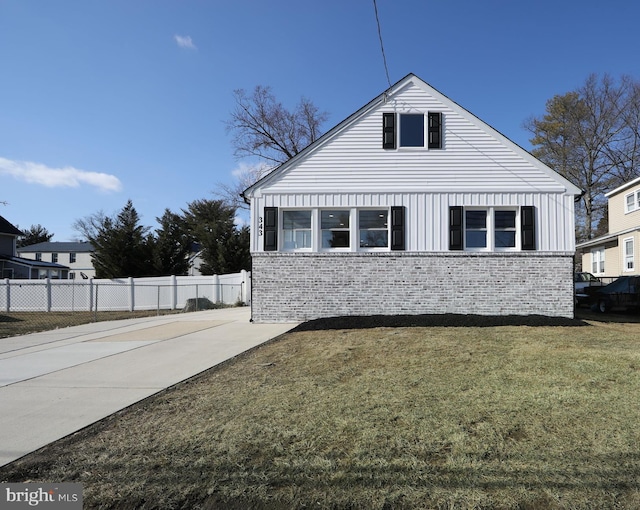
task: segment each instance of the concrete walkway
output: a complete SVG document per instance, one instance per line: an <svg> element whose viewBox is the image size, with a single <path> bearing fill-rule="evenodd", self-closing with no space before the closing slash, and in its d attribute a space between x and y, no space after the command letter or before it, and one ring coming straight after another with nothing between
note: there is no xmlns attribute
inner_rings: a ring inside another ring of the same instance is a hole
<svg viewBox="0 0 640 510"><path fill-rule="evenodd" d="M148 318L102 322L15 337L0 339L0 467L41 447L76 431L172 385L184 380L292 329L296 324L251 324L249 308L232 308Z"/></svg>

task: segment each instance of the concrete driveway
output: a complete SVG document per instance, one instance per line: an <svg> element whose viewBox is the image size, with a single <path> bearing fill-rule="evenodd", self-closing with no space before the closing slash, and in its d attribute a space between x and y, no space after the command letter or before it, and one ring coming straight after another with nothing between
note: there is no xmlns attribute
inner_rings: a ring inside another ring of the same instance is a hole
<svg viewBox="0 0 640 510"><path fill-rule="evenodd" d="M250 309L246 307L206 311L149 318L102 322L9 338L0 340L0 465L4 465L166 388L201 372L292 329L296 324L250 324Z"/></svg>

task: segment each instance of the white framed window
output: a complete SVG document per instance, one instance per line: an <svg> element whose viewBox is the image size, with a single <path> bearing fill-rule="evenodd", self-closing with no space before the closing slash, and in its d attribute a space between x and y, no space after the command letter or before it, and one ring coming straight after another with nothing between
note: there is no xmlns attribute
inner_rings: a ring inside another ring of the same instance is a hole
<svg viewBox="0 0 640 510"><path fill-rule="evenodd" d="M58 254L56 253L52 253L51 258L51 262L53 263L57 263L58 261Z"/></svg>
<svg viewBox="0 0 640 510"><path fill-rule="evenodd" d="M625 195L625 213L629 213L640 209L640 190Z"/></svg>
<svg viewBox="0 0 640 510"><path fill-rule="evenodd" d="M490 207L486 208L465 208L464 223L464 244L465 250L473 251L478 250L491 251L489 250L501 251L517 249L519 239L518 220L518 211L514 208L501 208Z"/></svg>
<svg viewBox="0 0 640 510"><path fill-rule="evenodd" d="M70 254L69 252L69 263L75 263L76 261L76 253L71 252Z"/></svg>
<svg viewBox="0 0 640 510"><path fill-rule="evenodd" d="M321 249L347 249L351 247L350 236L350 210L321 210L320 215Z"/></svg>
<svg viewBox="0 0 640 510"><path fill-rule="evenodd" d="M388 209L363 209L358 211L359 247L364 249L389 248L389 228L388 219L389 213Z"/></svg>
<svg viewBox="0 0 640 510"><path fill-rule="evenodd" d="M425 119L424 114L400 114L400 147L425 147Z"/></svg>
<svg viewBox="0 0 640 510"><path fill-rule="evenodd" d="M629 271L634 271L634 238L628 238L623 240L624 252L623 270L628 272Z"/></svg>
<svg viewBox="0 0 640 510"><path fill-rule="evenodd" d="M298 250L311 249L312 245L312 210L285 210L282 214L283 242L283 250Z"/></svg>
<svg viewBox="0 0 640 510"><path fill-rule="evenodd" d="M422 113L400 114L399 123L399 146L406 148L419 148L438 149L442 148L442 112L428 112L426 115Z"/></svg>
<svg viewBox="0 0 640 510"><path fill-rule="evenodd" d="M595 275L604 274L605 270L605 248L599 248L591 251L592 263L592 273Z"/></svg>
<svg viewBox="0 0 640 510"><path fill-rule="evenodd" d="M282 209L277 216L279 220L274 223L278 225L277 245L281 251L379 251L404 250L404 213L393 216L393 209L404 211L403 207L379 207L373 207L340 209L336 208Z"/></svg>

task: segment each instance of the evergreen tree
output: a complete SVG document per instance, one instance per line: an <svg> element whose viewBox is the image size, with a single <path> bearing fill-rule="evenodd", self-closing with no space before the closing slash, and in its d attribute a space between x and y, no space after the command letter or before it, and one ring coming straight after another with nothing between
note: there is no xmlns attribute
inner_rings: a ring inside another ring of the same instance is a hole
<svg viewBox="0 0 640 510"><path fill-rule="evenodd" d="M155 275L187 275L189 267L189 257L192 241L187 228L185 220L180 215L173 213L167 208L161 218L156 218L160 226L153 239L153 271Z"/></svg>
<svg viewBox="0 0 640 510"><path fill-rule="evenodd" d="M249 269L249 263L245 254L249 251L249 243L246 234L239 235L235 225L236 208L225 204L224 200L199 200L189 203L188 208L184 211L184 217L189 233L193 239L201 245L203 262L200 268L201 274L226 274L236 272L242 269Z"/></svg>
<svg viewBox="0 0 640 510"><path fill-rule="evenodd" d="M149 236L147 235L149 228L139 225L140 218L130 199L125 206L115 218L103 217L93 233L89 233L88 240L94 247L92 258L97 278L112 278L148 276L153 274L152 265L152 252L153 246Z"/></svg>
<svg viewBox="0 0 640 510"><path fill-rule="evenodd" d="M22 231L26 234L18 238L17 243L18 248L32 245L37 244L43 242L49 242L52 238L54 234L48 232L48 230L38 223L37 225L33 225L28 229Z"/></svg>

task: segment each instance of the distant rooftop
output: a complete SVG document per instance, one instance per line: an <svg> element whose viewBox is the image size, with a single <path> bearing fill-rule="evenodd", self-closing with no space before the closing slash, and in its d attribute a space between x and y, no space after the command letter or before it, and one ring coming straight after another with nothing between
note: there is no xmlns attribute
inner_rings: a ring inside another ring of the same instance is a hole
<svg viewBox="0 0 640 510"><path fill-rule="evenodd" d="M40 252L63 253L67 252L72 253L93 252L94 250L93 246L87 242L44 242L20 247L15 250L19 253L32 252Z"/></svg>

